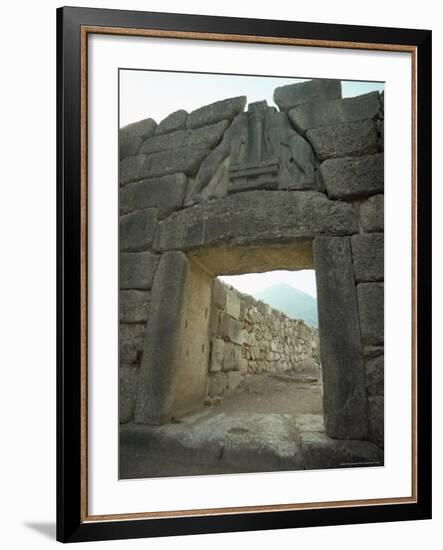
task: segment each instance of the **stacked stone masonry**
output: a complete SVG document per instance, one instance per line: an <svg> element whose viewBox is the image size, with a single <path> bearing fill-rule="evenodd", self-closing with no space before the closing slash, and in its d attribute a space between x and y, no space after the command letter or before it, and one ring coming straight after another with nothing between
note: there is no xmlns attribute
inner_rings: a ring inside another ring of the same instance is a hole
<svg viewBox="0 0 443 550"><path fill-rule="evenodd" d="M216 279L214 283L211 313L211 345L207 391L208 401L211 402L211 398L219 397L236 388L245 376L269 372L276 372L307 367L319 361L319 345L318 330L307 325L301 320L292 319L266 304L240 292Z"/></svg>
<svg viewBox="0 0 443 550"><path fill-rule="evenodd" d="M342 98L340 81L315 80L277 88L273 97L278 109L261 102L246 105L246 97L231 98L202 107L190 113L183 110L176 111L158 123L149 118L120 129L120 422L138 419L133 415L142 392L139 374L155 367L145 357L150 344L146 328L159 313L151 311L151 291L161 259L172 251L179 251L187 256L207 250L261 247L312 246L318 286L323 285L330 294L339 288L343 289L329 304L319 302L320 333L324 390L328 396L324 402L327 433L333 437L369 439L383 446L384 312L383 223L384 188L383 147L384 96L375 91L355 98ZM222 370L218 372L251 372L262 367L260 352L257 358L242 356L240 371ZM332 329L339 313L344 313L342 331L352 322L352 345ZM208 335L209 342L219 340L239 347L235 341ZM361 419L357 432L351 427L356 411ZM235 336L235 328L221 324L220 328ZM322 265L328 265L326 277L318 272ZM242 327L247 324L247 317L235 319ZM328 342L328 334L335 334L335 340ZM224 271L210 273L214 278Z"/></svg>

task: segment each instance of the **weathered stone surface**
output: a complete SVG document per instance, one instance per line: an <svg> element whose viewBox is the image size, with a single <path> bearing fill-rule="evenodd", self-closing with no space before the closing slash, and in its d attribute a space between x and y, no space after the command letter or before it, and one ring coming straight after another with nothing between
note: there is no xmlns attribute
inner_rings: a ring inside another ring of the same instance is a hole
<svg viewBox="0 0 443 550"><path fill-rule="evenodd" d="M125 215L120 217L120 251L138 251L150 246L153 242L155 234L157 219L157 213L156 209L152 208Z"/></svg>
<svg viewBox="0 0 443 550"><path fill-rule="evenodd" d="M210 366L209 368L210 372L218 372L222 370L223 366L223 362L225 346L225 342L219 338L213 338L211 343L211 347Z"/></svg>
<svg viewBox="0 0 443 550"><path fill-rule="evenodd" d="M120 129L120 139L124 139L130 137L139 137L144 140L154 134L157 124L153 119L149 118L128 125Z"/></svg>
<svg viewBox="0 0 443 550"><path fill-rule="evenodd" d="M364 370L359 325L357 298L355 288L350 239L342 238L317 237L314 241L314 256L317 285L320 340L321 344L320 348L322 363L324 416L327 435L341 439L364 439L367 434L367 409Z"/></svg>
<svg viewBox="0 0 443 550"><path fill-rule="evenodd" d="M241 322L231 317L225 313L222 318L220 326L220 334L222 338L231 342L239 344L243 344L243 326Z"/></svg>
<svg viewBox="0 0 443 550"><path fill-rule="evenodd" d="M182 130L164 135L155 136L148 139L144 142L139 153L148 155L154 153L162 151L173 151L178 148L185 147L204 146L211 150L220 140L229 123L226 119L211 125L202 127L195 130Z"/></svg>
<svg viewBox="0 0 443 550"><path fill-rule="evenodd" d="M379 140L376 122L369 120L365 120L350 123L308 130L306 135L320 160L352 156L358 156L374 154L379 152Z"/></svg>
<svg viewBox="0 0 443 550"><path fill-rule="evenodd" d="M384 447L384 396L375 396L373 397L369 397L368 401L369 423L369 436L370 440L375 442L379 447Z"/></svg>
<svg viewBox="0 0 443 550"><path fill-rule="evenodd" d="M151 288L152 283L156 266L156 256L149 252L136 252L132 253L121 253L119 258L120 264L120 289L147 289Z"/></svg>
<svg viewBox="0 0 443 550"><path fill-rule="evenodd" d="M238 320L240 319L241 309L241 302L238 295L233 292L227 292L226 297L226 312L232 317Z"/></svg>
<svg viewBox="0 0 443 550"><path fill-rule="evenodd" d="M364 357L368 360L373 359L379 356L384 354L384 346L382 345L377 346L369 345L364 345L363 348Z"/></svg>
<svg viewBox="0 0 443 550"><path fill-rule="evenodd" d="M145 160L145 155L136 155L127 157L120 161L120 186L126 185L128 183L140 179L139 174Z"/></svg>
<svg viewBox="0 0 443 550"><path fill-rule="evenodd" d="M243 111L247 100L246 96L240 96L215 102L197 109L191 112L188 117L186 127L192 129L208 125L221 120L227 120L231 121L236 115Z"/></svg>
<svg viewBox="0 0 443 550"><path fill-rule="evenodd" d="M119 420L121 424L129 422L132 418L134 410L137 385L138 368L132 365L120 365L119 370Z"/></svg>
<svg viewBox="0 0 443 550"><path fill-rule="evenodd" d="M276 88L273 97L274 101L282 111L285 111L302 104L314 102L321 100L337 99L341 98L341 81L328 79L316 79L310 81L292 84Z"/></svg>
<svg viewBox="0 0 443 550"><path fill-rule="evenodd" d="M341 235L353 234L358 231L356 215L351 205L340 201L330 201L323 194L311 191L287 192L272 192L256 191L235 194L223 199L218 199L177 212L159 224L159 231L155 246L156 250L166 250L175 249L188 250L199 247L225 243L238 246L279 243L295 239L311 239L318 234Z"/></svg>
<svg viewBox="0 0 443 550"><path fill-rule="evenodd" d="M125 138L120 140L120 159L123 159L129 156L137 155L141 146L143 143L143 139L138 136L133 136L135 137L131 137Z"/></svg>
<svg viewBox="0 0 443 550"><path fill-rule="evenodd" d="M384 195L380 194L381 195L375 195L369 198L360 205L360 221L364 230L368 232L377 232L384 231Z"/></svg>
<svg viewBox="0 0 443 550"><path fill-rule="evenodd" d="M320 173L327 190L328 196L333 199L353 199L366 197L375 194L383 192L384 186L384 163L383 154L378 154L357 158L351 158L333 159L327 160L320 165Z"/></svg>
<svg viewBox="0 0 443 550"><path fill-rule="evenodd" d="M384 287L383 283L360 283L357 287L359 309L362 340L364 344L376 345L384 343Z"/></svg>
<svg viewBox="0 0 443 550"><path fill-rule="evenodd" d="M143 180L131 183L125 186L120 192L120 213L125 214L137 210L154 207L158 209L158 213L159 217L163 217L180 208L183 203L186 190L187 180L186 176L181 173L156 178Z"/></svg>
<svg viewBox="0 0 443 550"><path fill-rule="evenodd" d="M242 376L240 372L238 371L232 370L228 372L228 389L232 391L236 389L240 384L242 380Z"/></svg>
<svg viewBox="0 0 443 550"><path fill-rule="evenodd" d="M136 323L145 322L148 317L150 306L150 292L142 290L121 290L119 294L120 317L120 321L126 323Z"/></svg>
<svg viewBox="0 0 443 550"><path fill-rule="evenodd" d="M169 115L162 120L158 125L155 131L155 135L166 134L178 130L184 129L188 115L187 111L182 109L174 112Z"/></svg>
<svg viewBox="0 0 443 550"><path fill-rule="evenodd" d="M368 396L384 395L384 355L380 355L376 357L367 361L365 369L366 371L366 384Z"/></svg>
<svg viewBox="0 0 443 550"><path fill-rule="evenodd" d="M234 370L236 365L236 360L235 347L233 343L229 342L225 342L224 347L223 366L223 370L226 371Z"/></svg>
<svg viewBox="0 0 443 550"><path fill-rule="evenodd" d="M210 373L208 377L208 396L213 397L223 395L228 385L228 380L227 373L223 372L218 372L214 373Z"/></svg>
<svg viewBox="0 0 443 550"><path fill-rule="evenodd" d="M226 305L226 293L225 288L222 282L218 279L214 279L213 288L213 301L215 305L218 309L224 309Z"/></svg>
<svg viewBox="0 0 443 550"><path fill-rule="evenodd" d="M138 362L144 346L145 323L120 323L119 342L120 360L120 364L130 364Z"/></svg>
<svg viewBox="0 0 443 550"><path fill-rule="evenodd" d="M145 347L140 372L138 393L135 411L135 422L157 424L161 423L168 417L173 398L171 390L177 364L174 360L175 350L171 344L179 339L183 321L180 314L183 300L183 294L188 268L188 261L183 253L176 251L164 254L161 258L155 275L152 293L151 313L146 328Z"/></svg>
<svg viewBox="0 0 443 550"><path fill-rule="evenodd" d="M289 118L296 129L304 133L308 130L318 128L371 119L375 119L378 114L380 106L379 96L378 92L371 92L366 94L356 97L317 102L300 105L290 110L288 114Z"/></svg>
<svg viewBox="0 0 443 550"><path fill-rule="evenodd" d="M144 157L144 161L138 173L138 179L151 178L182 172L189 176L195 176L201 163L208 153L209 149L203 145L198 146L184 147L178 148L173 151L162 151L154 153Z"/></svg>
<svg viewBox="0 0 443 550"><path fill-rule="evenodd" d="M383 281L384 277L384 233L373 233L371 234L364 234L354 235L351 239L352 252L355 277L357 282Z"/></svg>

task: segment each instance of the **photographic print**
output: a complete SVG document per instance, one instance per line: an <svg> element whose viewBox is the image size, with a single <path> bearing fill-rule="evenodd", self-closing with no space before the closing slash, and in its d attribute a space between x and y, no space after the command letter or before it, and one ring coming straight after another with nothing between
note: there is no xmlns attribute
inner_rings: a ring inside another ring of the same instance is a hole
<svg viewBox="0 0 443 550"><path fill-rule="evenodd" d="M119 471L120 479L384 466L384 83L310 78L137 70L119 69L119 422Z"/></svg>

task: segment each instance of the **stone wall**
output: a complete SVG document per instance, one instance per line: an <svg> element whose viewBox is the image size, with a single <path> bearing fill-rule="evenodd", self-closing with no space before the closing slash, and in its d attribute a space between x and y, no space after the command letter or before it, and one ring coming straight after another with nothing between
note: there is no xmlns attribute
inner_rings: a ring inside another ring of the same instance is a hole
<svg viewBox="0 0 443 550"><path fill-rule="evenodd" d="M301 320L293 319L248 295L243 294L215 279L213 289L211 320L211 343L207 392L208 399L221 396L237 387L245 376L267 372L275 372L308 367L319 360L319 344L318 331L308 326Z"/></svg>
<svg viewBox="0 0 443 550"><path fill-rule="evenodd" d="M148 422L143 411L149 396L145 387L152 385L158 365L153 350L160 341L165 349L182 337L182 298L190 265L197 257L200 268L211 276L264 270L260 263L267 250L281 253L267 256L266 269L300 268L294 250L303 248L303 267L315 267L317 280L326 431L332 438L369 439L383 445L384 245L383 94L373 92L354 98L342 99L340 81L316 80L277 88L273 97L278 109L261 102L250 104L245 112L246 97L226 99L188 113L180 109L158 124L149 118L120 129L120 421ZM174 417L170 396L175 379L169 367L177 358L162 362L164 377L156 388L156 398L165 405L164 419ZM239 270L231 259L228 270L213 259L227 257L231 252L240 255ZM162 289L168 285L159 298L152 288ZM171 293L179 305L169 304Z"/></svg>

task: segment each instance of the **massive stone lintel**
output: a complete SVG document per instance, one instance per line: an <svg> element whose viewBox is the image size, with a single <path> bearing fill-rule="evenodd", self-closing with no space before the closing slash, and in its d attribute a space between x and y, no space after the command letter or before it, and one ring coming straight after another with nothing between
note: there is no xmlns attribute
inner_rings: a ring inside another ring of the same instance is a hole
<svg viewBox="0 0 443 550"><path fill-rule="evenodd" d="M223 199L219 199L193 206L174 214L159 224L159 230L155 245L156 250L186 250L226 243L238 246L246 246L283 243L296 239L311 239L318 235L350 235L358 232L356 213L351 205L340 201L331 201L321 193L310 191L287 192L281 191L253 191L231 195Z"/></svg>
<svg viewBox="0 0 443 550"><path fill-rule="evenodd" d="M323 397L325 424L327 433L330 437L342 439L366 439L368 430L367 407L364 367L361 344L357 297L355 288L350 238L341 238L317 237L314 241L314 259L317 284L323 384Z"/></svg>
<svg viewBox="0 0 443 550"><path fill-rule="evenodd" d="M284 111L303 104L324 100L335 99L341 98L341 81L329 79L317 79L283 86L275 88L273 99L280 109Z"/></svg>
<svg viewBox="0 0 443 550"><path fill-rule="evenodd" d="M145 344L139 377L139 388L135 411L135 423L161 424L170 420L199 410L204 404L209 347L209 310L212 282L209 276L189 261L181 251L163 253L153 282L151 308L146 330Z"/></svg>

